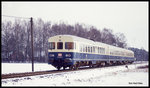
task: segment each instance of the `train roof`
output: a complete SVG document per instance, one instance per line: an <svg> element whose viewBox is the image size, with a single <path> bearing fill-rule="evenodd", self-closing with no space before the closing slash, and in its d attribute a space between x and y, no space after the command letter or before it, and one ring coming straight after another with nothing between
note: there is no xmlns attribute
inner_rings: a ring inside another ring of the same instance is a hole
<svg viewBox="0 0 150 88"><path fill-rule="evenodd" d="M72 39L74 41L86 42L90 43L88 42L93 43L95 42L89 39L84 38L72 35L57 35L55 36L50 37L52 38L56 38L60 36L65 38Z"/></svg>
<svg viewBox="0 0 150 88"><path fill-rule="evenodd" d="M104 43L96 41L95 41L81 37L76 36L72 35L55 35L57 36L53 36L50 38L55 38L60 36L66 38L72 39L73 41L77 41L85 43L88 43L94 45L96 44L97 45L108 47L111 49L119 50L131 52L133 53L133 51L123 48L122 48L115 46Z"/></svg>

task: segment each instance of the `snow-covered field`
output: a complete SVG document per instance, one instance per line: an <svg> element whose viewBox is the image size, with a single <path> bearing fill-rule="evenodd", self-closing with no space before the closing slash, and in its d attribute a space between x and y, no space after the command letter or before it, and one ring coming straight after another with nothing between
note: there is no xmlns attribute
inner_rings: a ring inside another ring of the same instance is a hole
<svg viewBox="0 0 150 88"><path fill-rule="evenodd" d="M140 69L136 68L140 66L148 65L148 62L144 62L140 64L134 64L128 65L128 69L124 66L126 65L109 67L99 68L89 69L77 71L67 72L56 73L43 75L31 76L18 78L2 79L1 78L1 82L2 86L148 86L148 79L149 77L148 72L149 74L148 68ZM3 63L2 66L2 73L10 73L10 71L15 72L24 72L31 71L31 65L29 64L21 64L19 67L19 64L13 64L9 64ZM52 70L56 69L51 66L45 63L46 64L35 64L35 71L48 70L52 69ZM3 70L5 69L10 69L8 70ZM14 65L14 69L13 66L13 65ZM21 71L16 71L19 70Z"/></svg>
<svg viewBox="0 0 150 88"><path fill-rule="evenodd" d="M2 71L1 69L2 74L15 73L31 72L32 72L32 64L30 63L2 63ZM53 66L46 63L34 63L34 71L40 71L51 70L55 70L57 69L53 67Z"/></svg>

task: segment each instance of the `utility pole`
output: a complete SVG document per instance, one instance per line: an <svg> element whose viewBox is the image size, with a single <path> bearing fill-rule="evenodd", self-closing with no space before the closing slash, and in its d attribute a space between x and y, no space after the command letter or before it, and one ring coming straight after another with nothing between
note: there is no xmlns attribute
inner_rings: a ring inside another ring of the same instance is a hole
<svg viewBox="0 0 150 88"><path fill-rule="evenodd" d="M31 16L31 42L32 54L32 72L34 72L34 58L33 45L33 18Z"/></svg>

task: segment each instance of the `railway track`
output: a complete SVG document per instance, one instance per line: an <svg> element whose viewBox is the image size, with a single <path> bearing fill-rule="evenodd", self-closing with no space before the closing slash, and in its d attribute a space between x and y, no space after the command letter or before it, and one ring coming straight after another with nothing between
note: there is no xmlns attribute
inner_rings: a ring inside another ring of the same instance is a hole
<svg viewBox="0 0 150 88"><path fill-rule="evenodd" d="M2 74L1 77L3 79L13 78L22 77L31 76L40 75L47 74L56 73L68 71L69 70L65 70L61 71L62 70L58 71L56 70L52 70L50 71L41 71L33 72L19 73L6 74Z"/></svg>
<svg viewBox="0 0 150 88"><path fill-rule="evenodd" d="M20 77L33 76L38 75L49 74L56 73L65 72L76 71L88 69L101 68L99 67L94 67L92 68L86 67L84 68L80 68L77 70L72 70L68 69L64 70L58 70L60 71L56 70L43 71L29 72L21 73L17 73L3 74L1 75L1 79L15 78ZM106 66L105 65L105 67L106 67Z"/></svg>
<svg viewBox="0 0 150 88"><path fill-rule="evenodd" d="M31 72L21 73L15 73L7 74L3 74L1 75L1 79L15 78L20 77L32 76L39 75L47 74L58 73L63 72L76 71L88 69L101 68L103 67L93 67L91 68L87 67L83 67L85 68L80 68L77 70L72 70L68 69L64 70L58 70L60 71L56 70L42 71ZM121 66L119 65L113 65L116 66ZM106 67L111 67L109 66L103 66Z"/></svg>

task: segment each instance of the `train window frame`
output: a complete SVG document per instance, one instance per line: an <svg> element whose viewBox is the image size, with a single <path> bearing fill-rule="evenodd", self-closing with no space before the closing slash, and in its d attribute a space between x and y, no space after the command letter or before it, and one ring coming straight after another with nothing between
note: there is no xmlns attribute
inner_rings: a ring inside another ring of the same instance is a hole
<svg viewBox="0 0 150 88"><path fill-rule="evenodd" d="M88 47L86 45L86 52L88 52Z"/></svg>
<svg viewBox="0 0 150 88"><path fill-rule="evenodd" d="M63 42L57 42L57 49L63 49ZM58 47L58 45L60 45L61 43L62 45Z"/></svg>
<svg viewBox="0 0 150 88"><path fill-rule="evenodd" d="M95 46L93 46L93 53L95 53Z"/></svg>
<svg viewBox="0 0 150 88"><path fill-rule="evenodd" d="M98 53L100 53L100 47L98 47Z"/></svg>
<svg viewBox="0 0 150 88"><path fill-rule="evenodd" d="M75 48L75 43L73 42L65 42L65 49L70 50L76 49ZM67 45L67 44L71 44L72 45Z"/></svg>
<svg viewBox="0 0 150 88"><path fill-rule="evenodd" d="M76 49L78 45L77 45L75 41L74 46L75 44L75 49Z"/></svg>
<svg viewBox="0 0 150 88"><path fill-rule="evenodd" d="M55 47L56 45L55 45L55 42L49 42L49 48L51 50L55 49ZM52 48L51 46L53 46ZM53 45L52 44L53 44Z"/></svg>
<svg viewBox="0 0 150 88"><path fill-rule="evenodd" d="M99 47L99 48L99 52L101 55L102 51L101 47Z"/></svg>
<svg viewBox="0 0 150 88"><path fill-rule="evenodd" d="M90 47L88 45L88 52L90 52Z"/></svg>
<svg viewBox="0 0 150 88"><path fill-rule="evenodd" d="M80 44L80 52L83 52L83 46L84 45Z"/></svg>
<svg viewBox="0 0 150 88"><path fill-rule="evenodd" d="M105 48L102 47L101 50L102 48L102 53L105 54Z"/></svg>
<svg viewBox="0 0 150 88"><path fill-rule="evenodd" d="M84 53L86 53L86 45L82 45L84 46Z"/></svg>
<svg viewBox="0 0 150 88"><path fill-rule="evenodd" d="M98 54L98 48L99 47L95 46L95 53Z"/></svg>
<svg viewBox="0 0 150 88"><path fill-rule="evenodd" d="M84 52L84 45L82 45L82 52Z"/></svg>
<svg viewBox="0 0 150 88"><path fill-rule="evenodd" d="M76 42L72 42L74 43L74 48L75 50L77 46Z"/></svg>
<svg viewBox="0 0 150 88"><path fill-rule="evenodd" d="M93 49L91 45L91 52L91 54L93 50L92 49Z"/></svg>

